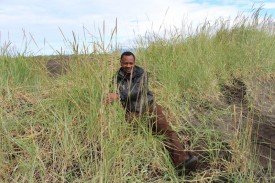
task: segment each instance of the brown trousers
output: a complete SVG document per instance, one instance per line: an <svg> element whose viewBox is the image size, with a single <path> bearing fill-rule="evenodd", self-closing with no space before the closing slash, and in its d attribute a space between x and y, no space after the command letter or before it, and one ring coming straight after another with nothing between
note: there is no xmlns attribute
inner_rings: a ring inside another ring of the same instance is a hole
<svg viewBox="0 0 275 183"><path fill-rule="evenodd" d="M175 167L179 166L181 164L186 160L189 158L189 153L185 151L183 144L181 144L178 136L176 132L172 129L167 120L163 112L163 109L160 105L156 104L149 107L149 114L150 118L148 126L152 128L152 132L159 135L164 135L165 139L164 142L165 146L169 153ZM138 117L141 115L136 113L130 112L126 112L126 120L129 121L133 120L133 117Z"/></svg>

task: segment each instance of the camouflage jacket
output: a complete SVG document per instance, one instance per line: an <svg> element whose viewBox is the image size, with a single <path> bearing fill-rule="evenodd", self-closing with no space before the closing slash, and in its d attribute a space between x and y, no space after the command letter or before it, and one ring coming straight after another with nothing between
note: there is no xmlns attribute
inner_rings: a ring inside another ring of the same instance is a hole
<svg viewBox="0 0 275 183"><path fill-rule="evenodd" d="M125 74L122 68L118 69L116 81L120 98L121 102L123 106L127 111L128 112L144 113L148 106L152 104L154 100L153 94L148 88L148 77L146 72L140 67L136 66L133 68L133 72L131 76Z"/></svg>

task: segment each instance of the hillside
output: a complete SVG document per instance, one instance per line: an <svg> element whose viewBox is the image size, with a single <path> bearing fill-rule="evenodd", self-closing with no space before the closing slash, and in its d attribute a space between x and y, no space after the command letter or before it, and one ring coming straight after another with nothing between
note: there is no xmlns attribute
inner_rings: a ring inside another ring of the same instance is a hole
<svg viewBox="0 0 275 183"><path fill-rule="evenodd" d="M275 33L265 22L254 17L239 20L234 26L221 22L211 26L207 24L198 29L196 34L185 35L176 30L166 38L153 33L139 40L136 51L137 63L149 71L150 86L159 104L164 107L168 118L182 140L189 138L191 142L190 149L201 158L198 170L189 176L177 176L162 143L161 137L152 135L146 127L146 119L141 119L136 129L125 121L124 112L119 103L106 106L103 100L107 93L115 88L110 88L111 78L119 67L120 52L83 54L76 54L69 56L43 57L18 55L14 57L4 53L0 57L0 137L1 141L0 156L0 182L198 182L275 182L275 132L275 51Z"/></svg>

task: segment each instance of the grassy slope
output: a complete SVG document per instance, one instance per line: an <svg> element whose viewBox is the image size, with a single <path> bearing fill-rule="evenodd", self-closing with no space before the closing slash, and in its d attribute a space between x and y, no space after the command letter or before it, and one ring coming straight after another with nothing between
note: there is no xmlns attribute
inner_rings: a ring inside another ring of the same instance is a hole
<svg viewBox="0 0 275 183"><path fill-rule="evenodd" d="M134 130L131 125L126 124L124 118L124 112L118 103L108 106L103 105L103 98L109 90L110 79L119 66L118 59L120 54L114 53L110 55L93 55L93 61L87 62L89 55L73 56L70 61L70 70L67 74L57 78L51 78L47 76L45 66L46 58L17 57L1 56L0 69L0 106L1 118L0 137L1 141L0 156L0 182L63 182L67 181L84 182L145 182L158 180L162 182L170 180L174 182L180 182L186 178L176 176L167 154L163 149L160 137L155 137L150 134L144 125L145 119L141 119L139 127ZM174 128L178 131L185 130L190 136L193 148L202 147L205 153L202 159L208 165L192 176L193 180L209 181L225 174L235 182L253 182L257 180L258 166L250 155L249 130L242 133L227 134L223 131L215 130L212 121L220 118L224 115L231 115L231 110L213 105L221 102L220 84L230 83L234 77L239 78L246 82L250 81L257 77L265 78L275 74L275 37L262 30L258 30L249 26L243 26L230 29L224 27L212 36L209 32L211 28L202 30L195 36L184 38L177 35L169 39L164 39L152 36L147 50L141 49L137 52L138 64L146 68L150 73L150 85L156 96L158 102L166 108ZM219 155L220 150L229 146L234 161L228 161ZM200 106L211 108L211 112L199 112ZM199 122L195 127L192 121L195 115Z"/></svg>

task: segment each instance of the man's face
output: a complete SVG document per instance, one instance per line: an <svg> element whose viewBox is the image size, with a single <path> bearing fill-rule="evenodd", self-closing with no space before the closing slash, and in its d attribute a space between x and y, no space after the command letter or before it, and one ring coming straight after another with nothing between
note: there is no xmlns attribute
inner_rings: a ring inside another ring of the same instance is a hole
<svg viewBox="0 0 275 183"><path fill-rule="evenodd" d="M121 60L121 66L124 72L128 74L132 74L131 73L135 65L135 60L133 56L131 54L130 56L124 55Z"/></svg>

